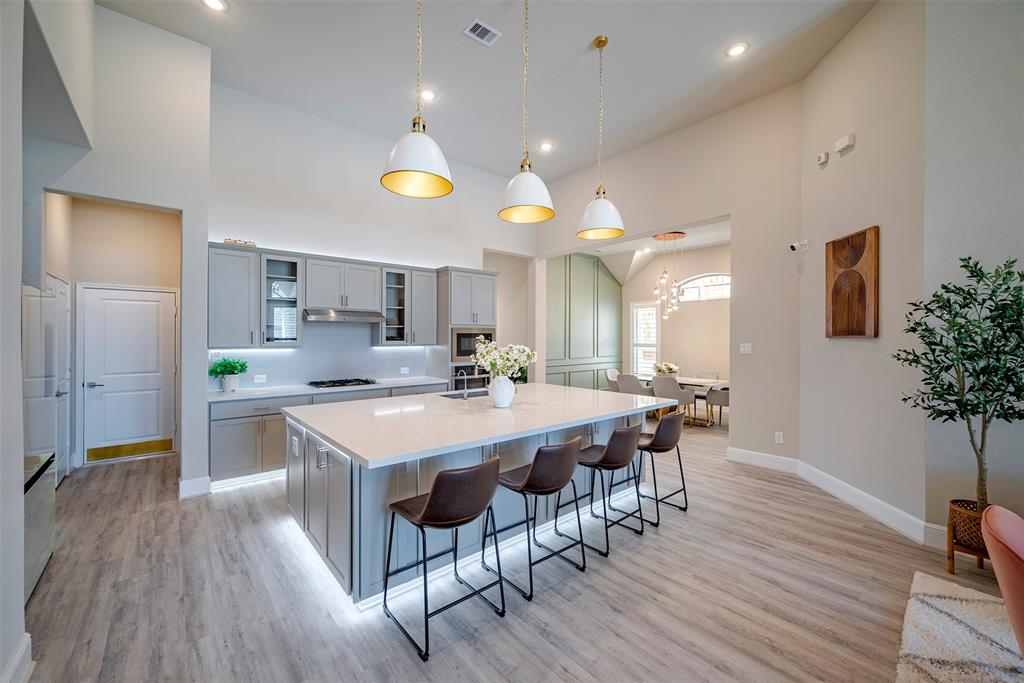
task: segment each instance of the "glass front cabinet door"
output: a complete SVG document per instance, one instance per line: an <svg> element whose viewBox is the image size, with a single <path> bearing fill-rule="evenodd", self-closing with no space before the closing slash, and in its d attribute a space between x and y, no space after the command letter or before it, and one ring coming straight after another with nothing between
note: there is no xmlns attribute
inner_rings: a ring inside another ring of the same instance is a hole
<svg viewBox="0 0 1024 683"><path fill-rule="evenodd" d="M383 310L385 321L381 330L381 344L386 345L408 344L408 328L409 298L408 293L409 271L383 268Z"/></svg>
<svg viewBox="0 0 1024 683"><path fill-rule="evenodd" d="M261 345L266 347L283 346L298 346L301 342L302 315L304 304L303 259L299 257L282 256L263 254L261 266Z"/></svg>

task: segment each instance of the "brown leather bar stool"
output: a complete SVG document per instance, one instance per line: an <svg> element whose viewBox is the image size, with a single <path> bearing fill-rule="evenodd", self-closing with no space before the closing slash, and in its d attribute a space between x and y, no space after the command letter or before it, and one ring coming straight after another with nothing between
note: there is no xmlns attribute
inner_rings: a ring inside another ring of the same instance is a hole
<svg viewBox="0 0 1024 683"><path fill-rule="evenodd" d="M525 517L523 521L519 521L499 529L498 533L526 524L529 582L529 591L525 590L508 578L502 579L528 600L532 600L534 592L533 566L553 557L559 557L581 571L586 569L585 549L582 544L582 528L575 482L573 478L581 449L581 436L564 444L539 447L532 463L500 474L498 482L504 488L523 495ZM575 539L556 530L559 536L570 538L573 542L558 550L551 548L537 539L536 524L538 501L541 496L556 495L555 511L556 523L562 489L572 483L573 501L575 505L579 538ZM533 525L532 543L548 551L546 555L533 560L530 538L530 525L532 521ZM580 547L581 563L577 563L562 554L576 546ZM533 514L531 519L529 504L529 495L534 495ZM481 563L486 570L496 573L486 564L482 554Z"/></svg>
<svg viewBox="0 0 1024 683"><path fill-rule="evenodd" d="M644 521L640 498L638 471L634 461L641 432L641 424L636 425L615 429L606 445L596 444L582 450L579 455L578 464L591 469L591 482L590 501L591 515L598 518L593 511L593 502L595 475L600 475L605 539L605 546L604 550L586 543L583 544L606 558L609 554L610 548L608 531L611 526L620 525L633 531L640 536L644 533ZM605 502L611 495L614 473L631 466L637 499L638 509L634 512L626 512L619 518L609 521L607 511L611 501ZM640 522L640 527L636 528L624 523L628 517L637 517ZM609 471L609 484L607 496L605 492L604 479L604 471Z"/></svg>
<svg viewBox="0 0 1024 683"><path fill-rule="evenodd" d="M645 452L651 454L651 470L654 492L654 496L641 493L641 497L656 501L656 520L650 523L655 527L660 524L660 504L664 503L685 512L689 508L679 444L685 415L679 409L664 416L660 419L653 435L645 434L640 437L638 445L641 454L640 465L642 470ZM658 492L654 453L669 453L672 449L676 450L682 487L659 498ZM684 505L679 505L665 500L680 493L684 495Z"/></svg>
<svg viewBox="0 0 1024 683"><path fill-rule="evenodd" d="M429 659L429 619L475 596L481 598L502 618L505 614L505 600L497 542L497 533L491 501L497 487L500 463L496 457L477 465L438 472L429 493L390 503L391 516L385 570L383 608L385 613L397 626L415 648L423 662ZM458 575L458 528L474 521L485 513L484 530L484 546L486 543L488 522L491 527L494 541L498 580L476 589ZM423 565L424 617L424 647L420 646L388 608L387 597L389 578L421 564ZM433 611L429 610L427 562L452 553L456 580L471 589L471 592ZM396 514L401 516L419 530L422 544L422 559L390 571L392 547ZM426 549L426 528L452 530L452 547L429 556ZM497 585L500 593L500 608L485 596L483 592Z"/></svg>

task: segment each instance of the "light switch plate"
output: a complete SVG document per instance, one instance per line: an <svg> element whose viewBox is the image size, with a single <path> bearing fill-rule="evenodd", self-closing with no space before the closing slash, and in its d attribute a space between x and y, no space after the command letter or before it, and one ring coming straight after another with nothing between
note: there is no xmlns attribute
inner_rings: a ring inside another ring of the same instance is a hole
<svg viewBox="0 0 1024 683"><path fill-rule="evenodd" d="M254 375L253 380L255 384L265 384L267 381L267 375L263 374Z"/></svg>
<svg viewBox="0 0 1024 683"><path fill-rule="evenodd" d="M408 375L410 370L409 367L401 367L400 370L400 374L403 375Z"/></svg>
<svg viewBox="0 0 1024 683"><path fill-rule="evenodd" d="M215 361L219 360L220 359L222 355L220 351L214 351L210 353L210 360Z"/></svg>
<svg viewBox="0 0 1024 683"><path fill-rule="evenodd" d="M784 444L784 432L778 431L774 433L774 443L780 445Z"/></svg>
<svg viewBox="0 0 1024 683"><path fill-rule="evenodd" d="M739 343L739 355L752 355L752 343Z"/></svg>

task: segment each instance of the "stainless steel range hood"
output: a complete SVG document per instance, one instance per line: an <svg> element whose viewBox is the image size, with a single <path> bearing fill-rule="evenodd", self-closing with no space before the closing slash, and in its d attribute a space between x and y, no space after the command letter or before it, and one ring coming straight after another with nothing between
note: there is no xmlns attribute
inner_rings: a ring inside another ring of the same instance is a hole
<svg viewBox="0 0 1024 683"><path fill-rule="evenodd" d="M385 320L384 316L378 312L363 312L324 308L306 308L304 311L304 319L308 322L328 322L351 323L368 323L383 324Z"/></svg>

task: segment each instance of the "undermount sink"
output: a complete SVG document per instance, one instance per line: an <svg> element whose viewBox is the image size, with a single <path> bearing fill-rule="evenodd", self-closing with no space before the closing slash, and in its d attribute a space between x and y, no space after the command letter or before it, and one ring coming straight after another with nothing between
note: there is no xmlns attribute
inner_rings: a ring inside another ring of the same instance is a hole
<svg viewBox="0 0 1024 683"><path fill-rule="evenodd" d="M484 396L488 395L488 389L478 389L476 390L470 390L467 395L471 398ZM442 397L452 399L461 399L465 396L461 390L457 392L454 392L441 394Z"/></svg>

